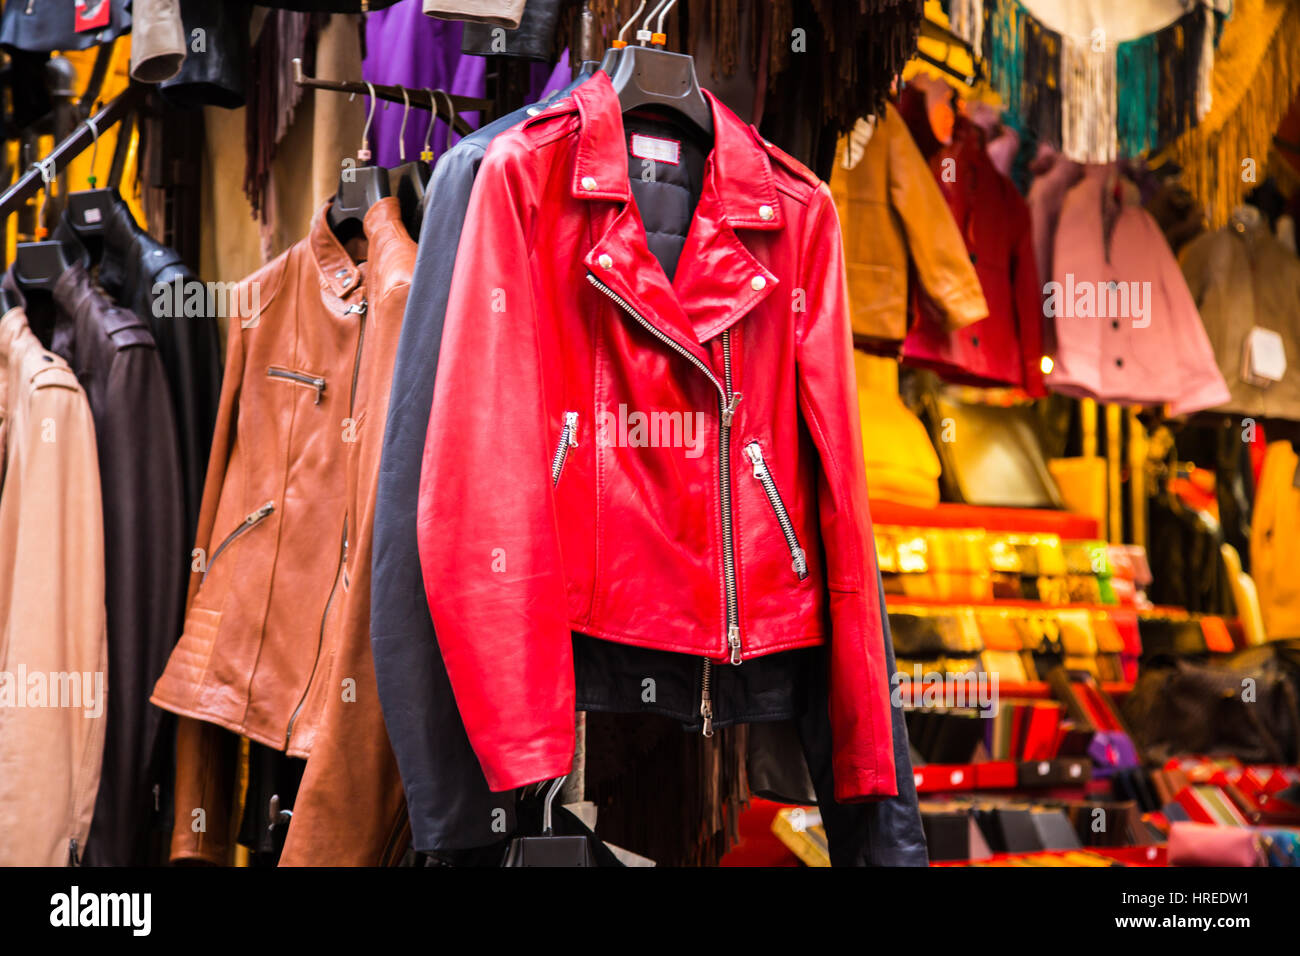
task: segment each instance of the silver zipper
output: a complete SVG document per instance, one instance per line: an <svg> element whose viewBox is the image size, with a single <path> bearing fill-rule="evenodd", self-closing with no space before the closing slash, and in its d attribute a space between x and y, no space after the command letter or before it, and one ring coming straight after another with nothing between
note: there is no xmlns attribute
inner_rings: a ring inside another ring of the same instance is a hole
<svg viewBox="0 0 1300 956"><path fill-rule="evenodd" d="M330 592L321 617L318 635L318 646L309 679L289 720L286 730L285 749L289 747L293 728L305 703L317 670L324 639L324 632L329 613L345 566L348 547L348 533L347 520L345 517L339 562Z"/></svg>
<svg viewBox="0 0 1300 956"><path fill-rule="evenodd" d="M241 524L224 538L208 560L201 581L206 579L217 559L230 544L236 539L259 523L274 511L274 501L269 501L247 515Z"/></svg>
<svg viewBox="0 0 1300 956"><path fill-rule="evenodd" d="M350 306L345 310L344 315L355 314L359 315L359 323L358 340L355 353L349 405L350 414L355 404L355 400L359 373L361 356L365 333L365 318L368 308L368 301L364 299L360 303Z"/></svg>
<svg viewBox="0 0 1300 956"><path fill-rule="evenodd" d="M313 376L274 366L267 369L268 377L277 378L308 386L315 390L315 397L314 404L319 405L326 386L326 380L322 377Z"/></svg>
<svg viewBox="0 0 1300 956"><path fill-rule="evenodd" d="M730 329L723 333L724 382L720 382L710 368L682 345L649 322L622 297L589 272L587 278L591 284L620 307L652 335L686 359L703 373L717 389L719 396L720 426L719 452L720 468L720 492L722 521L724 586L727 623L727 645L732 665L740 665L742 658L742 646L738 619L731 511L730 461L729 441L734 415L742 395L731 391L731 368ZM700 710L703 736L713 736L713 717L711 692L712 660L704 656L701 680Z"/></svg>
<svg viewBox="0 0 1300 956"><path fill-rule="evenodd" d="M565 412L564 417L565 423L552 459L551 468L551 474L553 486L557 485L568 456L568 448L578 446L577 438L578 412Z"/></svg>
<svg viewBox="0 0 1300 956"><path fill-rule="evenodd" d="M787 510L764 459L759 441L752 441L745 446L745 452L753 466L753 475L761 484L778 521L792 558L792 569L801 581L808 576L806 554L799 542Z"/></svg>

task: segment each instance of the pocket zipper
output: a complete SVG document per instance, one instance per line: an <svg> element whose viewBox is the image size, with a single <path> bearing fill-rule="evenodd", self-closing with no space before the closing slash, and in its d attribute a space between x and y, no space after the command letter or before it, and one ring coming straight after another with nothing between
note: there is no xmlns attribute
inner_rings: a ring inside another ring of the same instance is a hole
<svg viewBox="0 0 1300 956"><path fill-rule="evenodd" d="M801 581L808 577L806 554L800 545L790 517L764 459L760 445L756 440L745 445L745 453L753 465L753 475L761 484L777 519L791 555L792 561L792 569Z"/></svg>
<svg viewBox="0 0 1300 956"><path fill-rule="evenodd" d="M552 459L551 472L553 486L557 485L568 456L568 449L578 445L576 436L578 424L578 412L564 412L565 423Z"/></svg>
<svg viewBox="0 0 1300 956"><path fill-rule="evenodd" d="M326 386L326 380L322 377L313 376L278 367L268 367L267 373L268 377L277 378L289 381L315 389L315 397L314 404L319 405Z"/></svg>
<svg viewBox="0 0 1300 956"><path fill-rule="evenodd" d="M273 501L269 501L247 515L241 524L224 538L208 560L206 569L201 580L205 579L218 558L227 547L238 537L259 523L275 510Z"/></svg>

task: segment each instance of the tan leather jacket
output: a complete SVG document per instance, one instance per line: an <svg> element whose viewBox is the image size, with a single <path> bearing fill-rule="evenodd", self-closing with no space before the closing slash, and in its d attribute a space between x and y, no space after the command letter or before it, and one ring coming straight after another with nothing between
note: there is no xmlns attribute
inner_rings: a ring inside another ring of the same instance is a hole
<svg viewBox="0 0 1300 956"><path fill-rule="evenodd" d="M977 276L958 228L929 167L913 141L904 121L891 103L872 131L864 120L842 140L830 185L842 227L854 338L893 351L907 333L909 278L909 263L913 264L921 286L933 301L948 330L958 329L987 317L988 311Z"/></svg>
<svg viewBox="0 0 1300 956"><path fill-rule="evenodd" d="M368 244L368 301L366 341L357 373L355 426L346 452L348 551L336 599L324 621L323 679L316 681L308 705L312 726L319 726L296 798L280 865L379 865L396 863L410 838L402 783L383 719L370 644L371 567L376 491L392 375L417 249L399 218L397 198L386 198L370 211L365 219Z"/></svg>
<svg viewBox="0 0 1300 956"><path fill-rule="evenodd" d="M356 528L349 528L347 470L350 446L371 416L357 402L370 303L369 262L355 262L330 230L321 208L307 236L242 283L233 300L241 306L230 322L225 375L197 532L184 631L153 694L154 704L300 757L308 757L319 723L321 694L329 666L326 624L348 586ZM210 729L182 723L178 744L177 792L172 856L220 860L224 854L232 762ZM381 202L365 218L368 232L392 236L385 224L401 226L396 202ZM196 809L203 809L206 829L196 827Z"/></svg>
<svg viewBox="0 0 1300 956"><path fill-rule="evenodd" d="M0 499L0 865L61 866L76 862L87 839L99 782L106 725L107 652L103 528L96 439L89 403L76 377L63 359L42 347L21 309L11 309L0 321L0 434L3 438L3 488Z"/></svg>

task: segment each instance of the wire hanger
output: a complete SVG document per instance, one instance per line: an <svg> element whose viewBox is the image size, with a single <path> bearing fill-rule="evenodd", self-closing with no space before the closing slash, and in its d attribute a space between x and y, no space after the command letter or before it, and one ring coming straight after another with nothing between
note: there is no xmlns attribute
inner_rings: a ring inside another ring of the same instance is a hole
<svg viewBox="0 0 1300 956"><path fill-rule="evenodd" d="M425 162L406 161L405 140L405 131L410 110L410 100L407 90L403 88L404 105L399 134L399 165L389 170L389 183L390 193L397 197L401 210L401 218L411 238L418 238L422 216L425 187L431 175L431 169ZM433 120L437 118L437 110L435 105Z"/></svg>
<svg viewBox="0 0 1300 956"><path fill-rule="evenodd" d="M712 110L699 85L692 56L669 52L665 49L666 37L663 31L665 19L678 0L664 0L653 9L637 34L638 43L643 44L648 40L651 45L628 46L622 49L611 81L624 113L641 106L664 106L679 113L710 138L713 133ZM657 14L658 18L655 31L651 33L648 27Z"/></svg>
<svg viewBox="0 0 1300 956"><path fill-rule="evenodd" d="M647 5L648 0L642 0L637 9L627 21L621 27L611 45L606 51L597 69L612 77L614 73L621 55L622 50L628 46L623 36L638 18Z"/></svg>
<svg viewBox="0 0 1300 956"><path fill-rule="evenodd" d="M365 215L376 202L390 195L388 170L369 164L372 157L369 138L376 102L371 82L365 80L365 86L372 90L366 121L363 128L361 145L356 154L357 165L351 166L345 165L341 172L335 196L327 212L327 221L338 239L345 242L363 232Z"/></svg>

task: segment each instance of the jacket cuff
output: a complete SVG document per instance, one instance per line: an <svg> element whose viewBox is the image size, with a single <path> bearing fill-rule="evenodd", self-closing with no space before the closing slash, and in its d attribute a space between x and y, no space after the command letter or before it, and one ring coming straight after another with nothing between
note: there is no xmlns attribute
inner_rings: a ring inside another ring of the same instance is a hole
<svg viewBox="0 0 1300 956"><path fill-rule="evenodd" d="M548 748L537 754L527 754L513 759L509 757L494 762L496 766L482 766L490 790L494 792L510 791L527 785L557 778L568 774L572 767L575 741L570 741L567 746Z"/></svg>
<svg viewBox="0 0 1300 956"><path fill-rule="evenodd" d="M893 774L886 776L870 770L846 770L836 767L834 771L834 798L837 803L846 804L872 802L898 796L898 786Z"/></svg>

